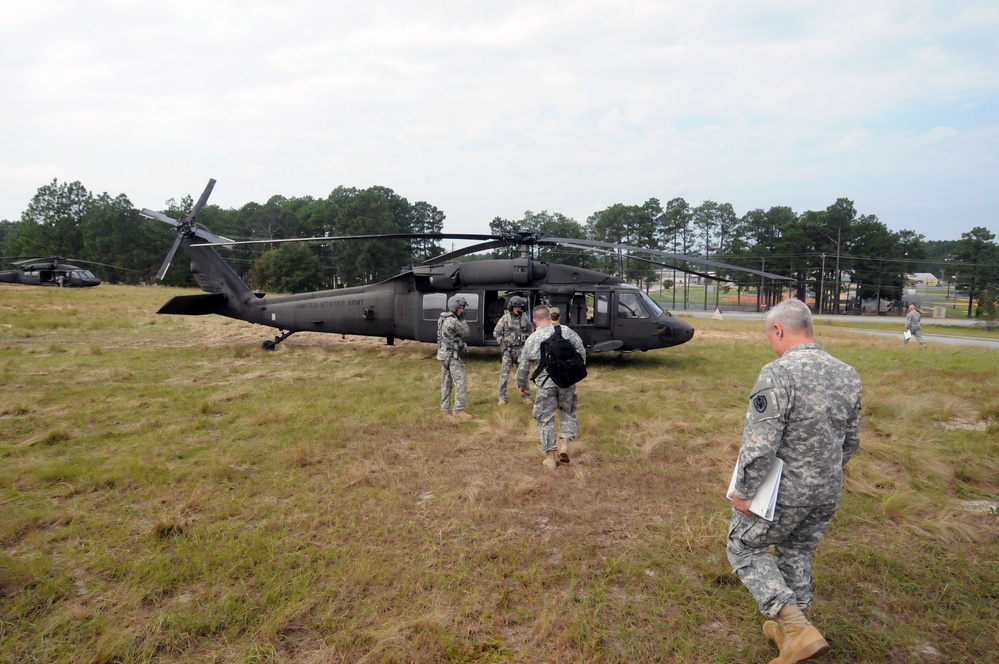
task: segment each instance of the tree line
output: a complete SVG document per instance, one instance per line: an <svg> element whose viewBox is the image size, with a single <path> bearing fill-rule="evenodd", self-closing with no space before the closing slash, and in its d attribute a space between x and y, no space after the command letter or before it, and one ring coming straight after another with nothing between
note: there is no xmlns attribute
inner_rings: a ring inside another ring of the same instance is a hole
<svg viewBox="0 0 999 664"><path fill-rule="evenodd" d="M581 238L657 249L679 255L698 256L790 277L791 282L771 282L738 271L705 273L679 259L644 260L624 252L597 254L556 246L539 246L538 259L578 265L621 275L626 280L645 287L675 267L720 280L730 287L757 291L764 305L791 294L801 299L814 299L818 311L839 311L841 305L838 286L848 280L857 300L902 300L908 273L931 272L969 295L969 317L973 306L995 305L999 282L999 246L988 228L975 227L953 242L927 242L913 230L892 231L874 215L858 214L852 201L842 197L823 210L798 213L785 206L751 210L739 216L731 204L706 201L694 207L679 196L663 204L655 197L640 205L616 204L594 213L583 223L559 213L527 211L521 219L492 219L490 233L532 229L552 237ZM6 261L52 255L104 264L93 269L103 280L121 283L145 283L155 274L174 237L163 223L142 218L126 196L93 195L79 182L53 181L39 189L18 221L0 221L0 253ZM201 210L198 220L218 234L235 239L278 240L283 238L443 232L444 211L424 201L411 203L388 187L353 188L340 186L324 198L272 196L265 204L250 202L240 208L224 210L210 204ZM439 240L393 240L246 245L223 251L226 259L251 286L263 290L297 292L382 281L408 266L446 252ZM187 261L177 260L164 281L170 285L193 285ZM194 203L188 195L179 201L170 199L161 213L182 220ZM496 250L492 257L508 257L513 250ZM687 287L687 279L666 287Z"/></svg>

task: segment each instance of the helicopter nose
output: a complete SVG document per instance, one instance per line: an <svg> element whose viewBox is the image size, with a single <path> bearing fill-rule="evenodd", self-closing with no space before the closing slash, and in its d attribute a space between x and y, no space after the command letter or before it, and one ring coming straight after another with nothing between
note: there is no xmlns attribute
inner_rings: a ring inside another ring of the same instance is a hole
<svg viewBox="0 0 999 664"><path fill-rule="evenodd" d="M694 336L694 328L685 321L669 314L663 314L659 319L659 336L669 345L678 345L689 341Z"/></svg>

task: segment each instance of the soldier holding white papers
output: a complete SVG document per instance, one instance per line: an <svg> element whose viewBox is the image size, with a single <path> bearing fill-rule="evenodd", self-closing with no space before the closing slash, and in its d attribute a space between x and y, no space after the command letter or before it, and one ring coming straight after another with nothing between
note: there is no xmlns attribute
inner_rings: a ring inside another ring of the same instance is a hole
<svg viewBox="0 0 999 664"><path fill-rule="evenodd" d="M729 496L734 510L728 534L727 552L732 568L757 602L761 613L772 619L764 623L763 630L782 652L774 662L800 662L828 651L829 645L802 612L813 602L811 559L836 509L842 493L843 468L860 446L861 380L856 370L825 352L814 343L811 311L800 300L788 300L772 308L765 317L767 338L778 358L762 368L750 397L734 488ZM751 514L748 506L776 457L784 463L772 522Z"/></svg>

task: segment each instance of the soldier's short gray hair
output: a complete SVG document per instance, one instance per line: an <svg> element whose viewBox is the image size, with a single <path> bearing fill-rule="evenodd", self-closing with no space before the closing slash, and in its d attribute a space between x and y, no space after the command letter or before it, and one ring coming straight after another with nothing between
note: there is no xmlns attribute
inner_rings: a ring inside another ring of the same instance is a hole
<svg viewBox="0 0 999 664"><path fill-rule="evenodd" d="M805 303L797 299L788 299L774 306L768 313L765 320L767 326L776 323L791 332L802 332L813 333L813 323L811 311Z"/></svg>

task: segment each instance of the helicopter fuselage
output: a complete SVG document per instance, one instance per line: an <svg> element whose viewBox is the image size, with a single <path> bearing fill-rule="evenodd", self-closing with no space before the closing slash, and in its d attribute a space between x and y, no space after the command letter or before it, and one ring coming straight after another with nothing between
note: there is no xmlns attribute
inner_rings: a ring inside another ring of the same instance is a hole
<svg viewBox="0 0 999 664"><path fill-rule="evenodd" d="M29 265L17 269L0 271L0 282L30 285L70 287L91 287L99 285L101 281L88 270L71 265L46 263Z"/></svg>
<svg viewBox="0 0 999 664"><path fill-rule="evenodd" d="M378 284L299 294L267 297L249 290L212 247L191 245L199 241L186 239L182 243L191 260L194 278L207 294L172 297L158 313L190 315L217 314L283 330L284 335L263 345L269 349L294 332L306 331L382 337L392 344L396 338L436 343L438 319L449 297L458 293L467 299L464 318L472 332L466 342L471 346L499 345L491 333L503 310L500 298L516 292L528 298L531 306L541 303L559 307L563 313L562 323L570 325L579 335L590 352L649 350L683 344L693 337L693 327L663 309L640 290L616 277L592 270L524 258L484 260L416 267Z"/></svg>

